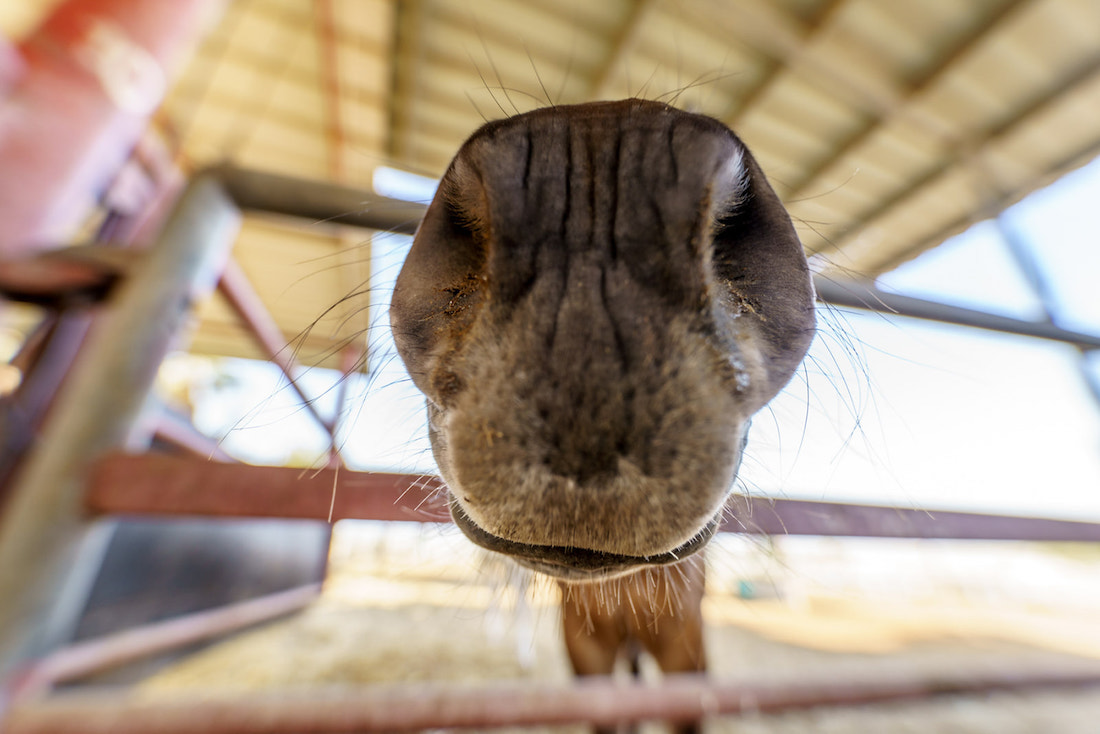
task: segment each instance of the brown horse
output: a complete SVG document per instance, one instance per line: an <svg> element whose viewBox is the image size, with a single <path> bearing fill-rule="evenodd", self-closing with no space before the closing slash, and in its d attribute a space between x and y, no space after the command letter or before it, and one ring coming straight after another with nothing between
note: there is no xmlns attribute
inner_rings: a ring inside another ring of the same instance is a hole
<svg viewBox="0 0 1100 734"><path fill-rule="evenodd" d="M640 674L639 658L643 651L649 653L665 673L705 673L706 665L701 604L705 585L705 563L701 553L677 564L638 570L626 576L602 581L574 583L559 581L562 592L562 617L565 642L574 673L579 676L612 675L618 661L625 658L635 678ZM686 734L700 731L697 721L677 725L675 731ZM615 729L596 729L600 732L611 732Z"/></svg>
<svg viewBox="0 0 1100 734"><path fill-rule="evenodd" d="M705 671L702 629L703 561L697 555L716 531L742 456L749 420L787 383L805 355L815 330L812 283L803 251L789 217L747 148L727 127L712 119L648 101L635 100L552 107L487 124L463 144L441 182L398 279L391 305L391 323L400 355L426 398L433 452L451 493L451 516L471 541L561 580L565 639L577 675L609 674L624 651L635 663L641 647L651 652L665 672Z"/></svg>
<svg viewBox="0 0 1100 734"><path fill-rule="evenodd" d="M450 491L453 520L472 541L560 579L591 580L682 560L701 549L716 531L739 464L749 419L789 381L814 335L813 291L806 260L789 217L745 145L721 122L655 102L632 100L545 108L485 125L462 146L445 175L398 278L391 305L391 322L399 353L426 399L433 452Z"/></svg>

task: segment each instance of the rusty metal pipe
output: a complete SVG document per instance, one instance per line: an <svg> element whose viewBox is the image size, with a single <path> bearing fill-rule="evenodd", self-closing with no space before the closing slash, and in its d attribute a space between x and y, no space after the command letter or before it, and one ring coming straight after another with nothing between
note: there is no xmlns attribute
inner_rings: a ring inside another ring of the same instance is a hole
<svg viewBox="0 0 1100 734"><path fill-rule="evenodd" d="M202 641L208 640L299 611L318 598L321 591L321 584L311 584L214 609L146 625L98 638L79 642L49 654L20 676L20 685L14 693L16 697L42 692L58 684L78 680L89 675Z"/></svg>
<svg viewBox="0 0 1100 734"><path fill-rule="evenodd" d="M1088 349L1100 349L1100 335L1081 333L1060 328L1047 321L1027 321L884 291L871 284L852 280L838 281L815 275L814 284L819 300L828 304L940 322L1065 343Z"/></svg>
<svg viewBox="0 0 1100 734"><path fill-rule="evenodd" d="M313 400L303 390L297 381L297 363L290 347L274 319L267 310L245 273L234 260L230 257L222 273L218 288L227 303L244 324L262 350L281 371L307 411L329 436L333 447L337 444L334 421L326 419L319 413Z"/></svg>
<svg viewBox="0 0 1100 734"><path fill-rule="evenodd" d="M324 222L406 234L414 233L426 209L426 205L382 197L369 191L341 185L243 169L224 165L209 170L222 181L231 196L241 209L248 211L260 211L304 218L312 223Z"/></svg>
<svg viewBox="0 0 1100 734"><path fill-rule="evenodd" d="M508 683L478 688L457 684L414 684L275 692L191 701L156 702L119 695L71 696L14 705L4 724L6 734L190 734L199 730L207 734L337 734L357 732L500 727L584 722L606 726L643 720L689 721L717 715L762 714L827 706L841 706L925 699L934 696L1055 688L1080 688L1100 685L1100 668L1092 667L1015 673L950 674L923 678L878 676L864 680L765 685L714 682L692 675L667 676L661 686L600 680L583 681L571 687Z"/></svg>
<svg viewBox="0 0 1100 734"><path fill-rule="evenodd" d="M435 477L398 474L357 472L340 469L310 469L218 463L182 457L112 454L95 463L89 472L86 505L89 513L176 516L295 518L325 520L332 509L332 521L351 518L389 520L450 522L450 516L440 493L442 485ZM441 498L438 503L429 503L433 495Z"/></svg>
<svg viewBox="0 0 1100 734"><path fill-rule="evenodd" d="M86 500L89 512L104 514L135 514L326 519L332 502L332 520L360 519L450 522L441 481L435 476L361 472L329 469L306 470L290 468L222 464L180 457L111 455L99 460L91 469ZM954 539L1100 542L1100 523L1052 519L786 499L775 500L737 495L731 497L721 531L747 534Z"/></svg>

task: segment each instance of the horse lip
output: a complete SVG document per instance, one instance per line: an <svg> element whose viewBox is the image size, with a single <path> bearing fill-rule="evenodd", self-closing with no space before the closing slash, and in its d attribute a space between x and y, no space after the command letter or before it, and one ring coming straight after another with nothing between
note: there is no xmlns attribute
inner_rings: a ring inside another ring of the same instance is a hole
<svg viewBox="0 0 1100 734"><path fill-rule="evenodd" d="M451 518L469 540L488 550L506 555L527 568L568 581L594 581L624 574L643 567L665 565L679 562L701 550L719 530L721 511L687 542L670 551L649 556L632 556L588 549L529 544L509 540L490 533L473 522L452 496L450 503Z"/></svg>

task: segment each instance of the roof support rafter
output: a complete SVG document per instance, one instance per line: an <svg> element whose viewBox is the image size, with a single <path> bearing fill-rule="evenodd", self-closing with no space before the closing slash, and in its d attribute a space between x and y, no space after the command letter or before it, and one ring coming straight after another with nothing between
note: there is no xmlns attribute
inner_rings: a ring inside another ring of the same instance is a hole
<svg viewBox="0 0 1100 734"><path fill-rule="evenodd" d="M795 58L800 58L809 52L815 41L832 22L848 0L830 0L821 7L816 15L804 32L802 44L791 51L794 55L788 55L772 61L771 67L762 80L740 99L733 101L730 108L722 118L728 126L735 130L745 114L779 82L792 64Z"/></svg>
<svg viewBox="0 0 1100 734"><path fill-rule="evenodd" d="M893 85L871 81L831 57L813 53L811 39L820 34L839 13L840 7L831 10L824 19L815 26L806 25L769 3L758 0L737 0L726 13L714 13L711 5L701 5L698 0L681 5L699 21L783 66L821 84L845 103L865 112L884 114L897 105L902 95Z"/></svg>
<svg viewBox="0 0 1100 734"><path fill-rule="evenodd" d="M606 61L596 72L591 80L584 101L605 99L609 94L614 73L628 58L637 44L641 29L655 6L654 0L641 0L632 4L620 28L612 40L610 52Z"/></svg>
<svg viewBox="0 0 1100 734"><path fill-rule="evenodd" d="M816 252L838 251L863 231L867 225L887 215L899 205L920 193L959 166L968 166L983 156L989 149L1002 142L1030 119L1043 115L1060 102L1073 97L1076 91L1084 89L1100 81L1100 53L1079 65L1075 71L1057 83L1025 107L999 123L967 138L956 141L945 154L940 163L932 167L906 188L883 200L863 216L852 222L840 232L829 235L826 245ZM931 237L923 238L901 253L895 253L891 260L898 261L905 259L906 254L916 254L953 233L990 215L996 209L1009 205L1025 192L1014 191L991 200L981 213L970 213L940 229ZM1048 169L1050 173L1067 170L1086 161L1089 154L1100 151L1100 140L1092 142ZM882 270L881 265L877 270L873 263L869 263L864 275L871 277Z"/></svg>
<svg viewBox="0 0 1100 734"><path fill-rule="evenodd" d="M413 153L413 135L412 122L415 118L416 92L421 83L425 52L423 41L423 32L425 21L422 0L406 0L395 5L392 47L391 100L388 110L389 124L389 137L385 151L391 159L408 162Z"/></svg>
<svg viewBox="0 0 1100 734"><path fill-rule="evenodd" d="M937 64L911 83L903 98L883 115L872 116L850 137L832 150L828 156L814 166L799 180L791 183L787 199L796 199L802 197L836 164L891 122L913 116L913 103L922 95L937 85L956 66L957 62L975 49L991 40L991 31L1014 18L1021 9L1034 4L1035 0L1010 0L984 23L976 27L963 37L944 55L940 58Z"/></svg>

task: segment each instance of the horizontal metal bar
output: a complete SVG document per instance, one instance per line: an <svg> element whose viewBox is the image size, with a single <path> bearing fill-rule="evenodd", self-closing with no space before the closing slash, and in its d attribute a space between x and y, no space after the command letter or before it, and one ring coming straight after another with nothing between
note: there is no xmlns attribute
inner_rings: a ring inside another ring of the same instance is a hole
<svg viewBox="0 0 1100 734"><path fill-rule="evenodd" d="M426 209L426 205L383 197L372 192L322 181L314 181L223 165L209 170L223 185L236 204L242 209L268 212L304 218L313 222L328 222L413 235Z"/></svg>
<svg viewBox="0 0 1100 734"><path fill-rule="evenodd" d="M727 517L721 529L726 532L779 536L792 535L933 539L1100 542L1100 523L1030 517L996 515L951 511L788 499L733 496L728 506Z"/></svg>
<svg viewBox="0 0 1100 734"><path fill-rule="evenodd" d="M374 229L413 234L426 209L426 204L391 199L360 189L225 166L212 169L241 209L259 210ZM814 280L819 300L828 304L869 310L1067 343L1086 349L1100 349L1100 336L1062 329L1049 322L1033 322L883 291L871 284L853 280L839 281L817 275Z"/></svg>
<svg viewBox="0 0 1100 734"><path fill-rule="evenodd" d="M18 688L13 692L16 697L37 693L62 683L78 680L89 675L236 631L297 612L320 597L321 584L309 584L300 587L213 609L142 626L98 638L82 641L56 651L39 660L21 676Z"/></svg>
<svg viewBox="0 0 1100 734"><path fill-rule="evenodd" d="M841 281L815 276L814 283L818 299L824 303L941 322L1066 343L1086 349L1100 349L1100 335L1088 334L1062 329L1049 322L1028 321L882 291L873 285L852 280Z"/></svg>
<svg viewBox="0 0 1100 734"><path fill-rule="evenodd" d="M449 522L442 481L434 476L222 464L185 457L111 454L92 467L86 502L89 511L106 514L146 514L327 519L331 507L333 521L345 518L431 522ZM732 497L722 531L750 534L917 538L1100 542L1100 523L785 499L738 496Z"/></svg>
<svg viewBox="0 0 1100 734"><path fill-rule="evenodd" d="M1023 673L954 671L934 676L877 676L860 680L789 683L767 685L714 681L695 675L669 675L659 686L638 682L625 683L604 678L579 681L573 686L503 682L475 687L459 683L424 683L313 689L159 702L123 694L67 695L14 705L3 724L6 734L189 734L273 734L311 732L340 733L500 727L586 723L605 726L648 720L687 722L718 715L763 714L820 707L920 700L935 696L1043 689L1074 689L1100 685L1100 668L1094 664Z"/></svg>
<svg viewBox="0 0 1100 734"><path fill-rule="evenodd" d="M28 256L0 259L0 295L8 299L50 306L101 300L119 278L132 268L140 253L131 250L101 245L85 245L52 250Z"/></svg>
<svg viewBox="0 0 1100 734"><path fill-rule="evenodd" d="M362 519L449 522L450 518L441 492L442 484L436 477L400 474L356 472L343 469L310 469L218 463L187 457L146 454L135 455L111 454L96 462L89 475L85 504L92 513L131 515L137 514L318 519L333 519Z"/></svg>

